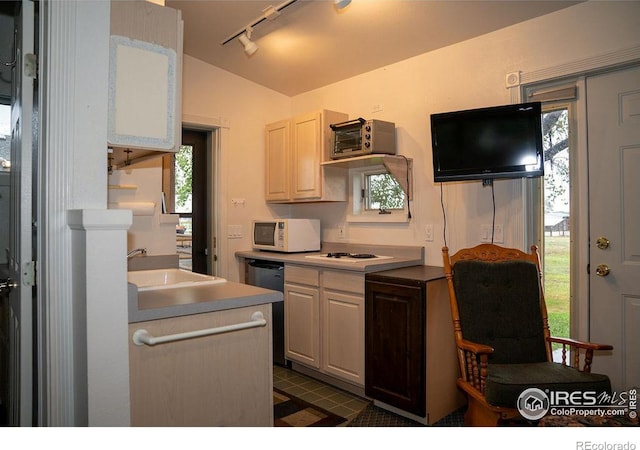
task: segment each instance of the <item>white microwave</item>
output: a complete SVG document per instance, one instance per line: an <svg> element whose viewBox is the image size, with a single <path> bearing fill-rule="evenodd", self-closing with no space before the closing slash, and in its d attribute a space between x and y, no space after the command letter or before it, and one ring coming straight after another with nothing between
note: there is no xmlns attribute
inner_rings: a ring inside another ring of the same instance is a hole
<svg viewBox="0 0 640 450"><path fill-rule="evenodd" d="M297 252L320 251L320 220L316 219L268 219L266 220L254 220L252 223L252 245L254 249L281 252Z"/></svg>

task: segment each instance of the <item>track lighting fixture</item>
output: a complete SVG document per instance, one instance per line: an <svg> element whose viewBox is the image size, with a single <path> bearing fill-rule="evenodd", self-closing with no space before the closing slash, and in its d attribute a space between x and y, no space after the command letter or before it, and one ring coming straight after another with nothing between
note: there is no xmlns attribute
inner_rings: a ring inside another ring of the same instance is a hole
<svg viewBox="0 0 640 450"><path fill-rule="evenodd" d="M258 49L258 45L254 42L250 40L252 31L252 27L248 27L245 32L239 36L239 41L244 47L245 53L249 56L253 55Z"/></svg>
<svg viewBox="0 0 640 450"><path fill-rule="evenodd" d="M287 0L276 6L270 6L264 9L262 15L249 24L244 28L229 36L219 44L224 45L237 38L244 47L245 52L249 57L258 50L258 45L251 41L251 33L254 27L266 20L272 21L278 18L283 10L288 7L297 2L299 0ZM334 5L338 10L342 10L350 4L352 0L334 0Z"/></svg>
<svg viewBox="0 0 640 450"><path fill-rule="evenodd" d="M334 6L339 10L343 9L351 3L351 0L334 0Z"/></svg>

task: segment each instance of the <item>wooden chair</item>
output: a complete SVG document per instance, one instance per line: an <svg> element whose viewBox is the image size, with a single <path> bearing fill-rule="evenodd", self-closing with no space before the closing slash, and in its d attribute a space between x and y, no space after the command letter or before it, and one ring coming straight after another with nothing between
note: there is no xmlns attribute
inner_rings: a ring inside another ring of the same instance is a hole
<svg viewBox="0 0 640 450"><path fill-rule="evenodd" d="M467 394L468 406L464 424L474 426L496 426L502 421L522 417L516 407L518 396L528 388L536 387L542 390L571 392L592 390L611 393L610 379L605 375L590 373L594 350L612 350L612 346L581 342L571 339L551 337L542 285L539 258L536 245L531 247L531 253L490 244L483 244L472 248L462 249L450 257L446 245L442 250L461 374L456 384ZM551 343L562 344L562 363L553 363Z"/></svg>

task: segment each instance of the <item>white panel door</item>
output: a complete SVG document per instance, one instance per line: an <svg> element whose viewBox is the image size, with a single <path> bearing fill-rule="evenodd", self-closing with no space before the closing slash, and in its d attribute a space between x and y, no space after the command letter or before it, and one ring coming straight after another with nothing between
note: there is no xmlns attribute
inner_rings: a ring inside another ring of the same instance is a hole
<svg viewBox="0 0 640 450"><path fill-rule="evenodd" d="M594 358L593 371L609 374L613 389L617 392L640 386L640 159L640 67L633 68L587 78L590 221L590 341L614 345L612 352L601 352Z"/></svg>

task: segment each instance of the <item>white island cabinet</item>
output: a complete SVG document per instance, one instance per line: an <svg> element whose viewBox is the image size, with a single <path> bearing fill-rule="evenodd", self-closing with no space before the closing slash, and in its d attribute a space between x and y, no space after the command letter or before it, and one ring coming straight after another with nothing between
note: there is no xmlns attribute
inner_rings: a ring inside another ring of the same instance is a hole
<svg viewBox="0 0 640 450"><path fill-rule="evenodd" d="M273 386L271 330L272 324L271 303L134 323L129 324L131 405L131 426L196 426L273 427ZM133 342L134 332L143 329L155 337L168 336L189 332L245 324L256 321L256 312L261 313L267 325L151 345L138 345Z"/></svg>

